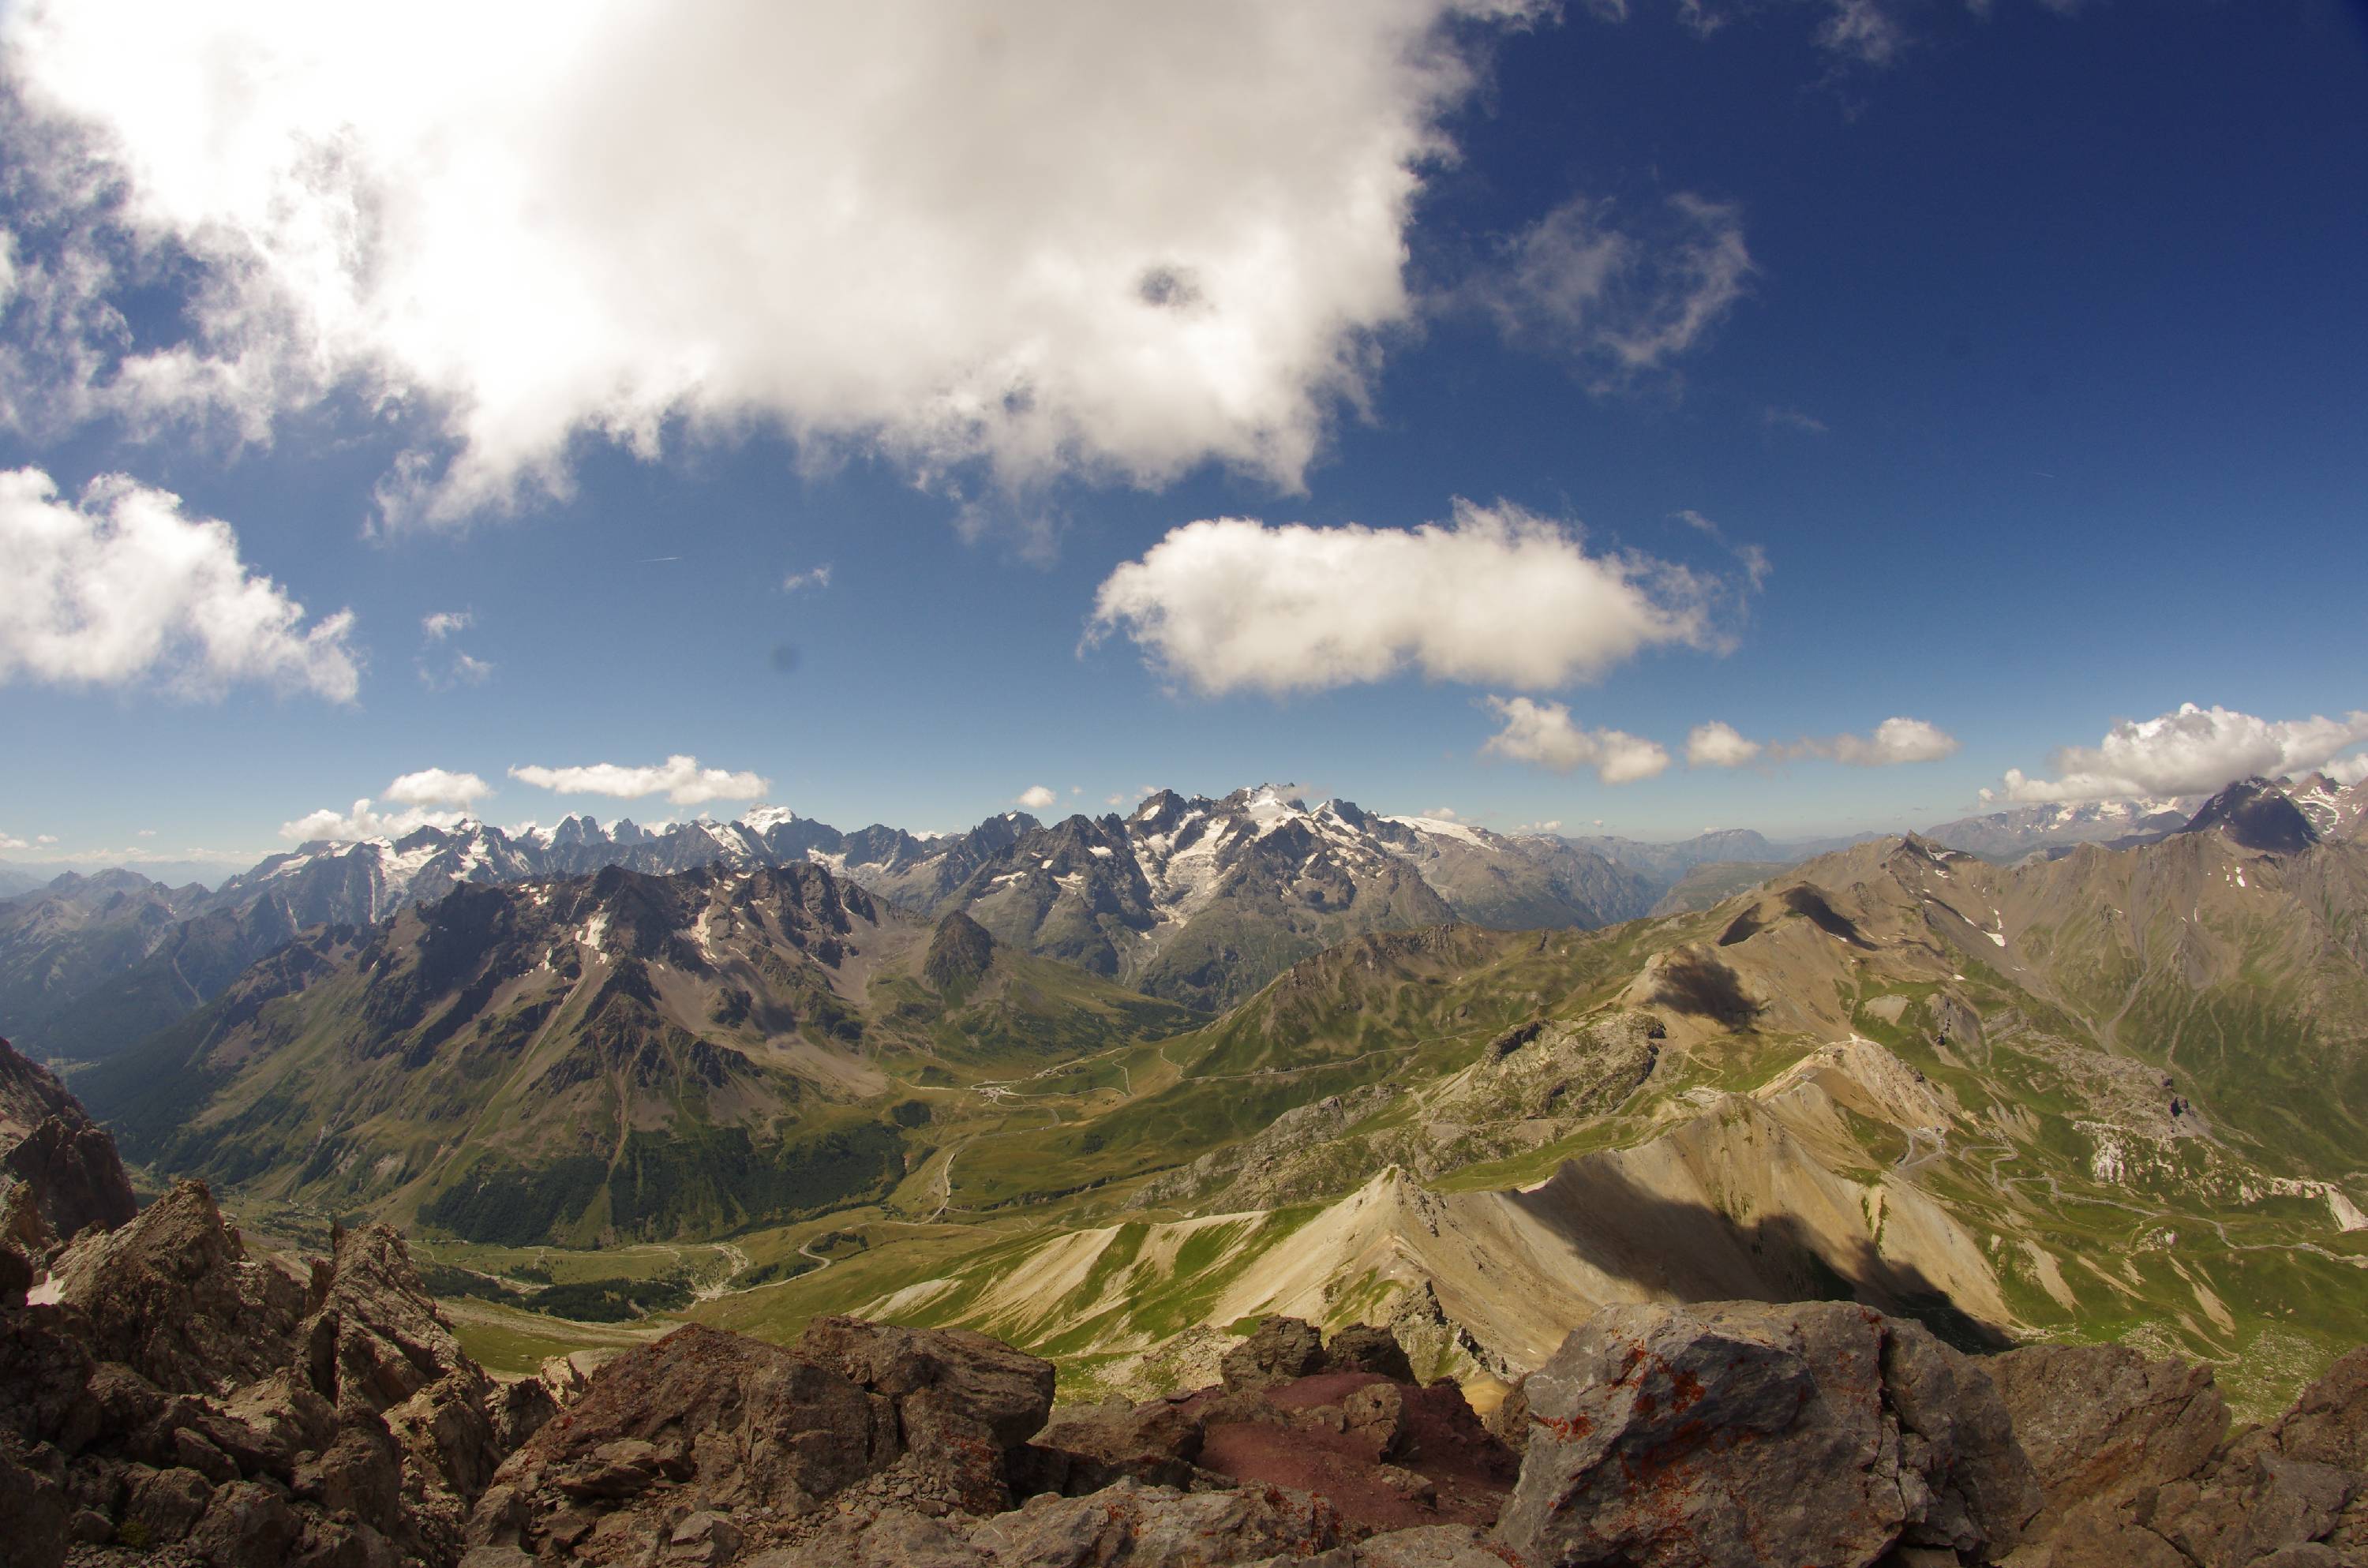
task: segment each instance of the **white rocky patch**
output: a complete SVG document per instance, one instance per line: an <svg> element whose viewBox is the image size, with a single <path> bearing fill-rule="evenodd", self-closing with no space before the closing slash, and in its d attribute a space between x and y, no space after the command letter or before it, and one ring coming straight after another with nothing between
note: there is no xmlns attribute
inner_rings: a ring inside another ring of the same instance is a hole
<svg viewBox="0 0 2368 1568"><path fill-rule="evenodd" d="M2348 1233L2368 1230L2368 1213L2364 1213L2343 1191L2328 1183L2316 1180L2270 1176L2258 1183L2248 1182L2239 1185L2239 1198L2248 1205L2271 1195L2321 1199L2328 1204L2331 1217L2340 1232Z"/></svg>

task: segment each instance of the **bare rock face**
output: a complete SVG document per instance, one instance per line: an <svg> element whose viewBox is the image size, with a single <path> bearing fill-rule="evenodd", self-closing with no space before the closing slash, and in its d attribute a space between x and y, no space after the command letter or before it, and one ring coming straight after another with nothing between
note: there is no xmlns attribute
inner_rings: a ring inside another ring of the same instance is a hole
<svg viewBox="0 0 2368 1568"><path fill-rule="evenodd" d="M308 1281L271 1259L251 1257L202 1185L189 1182L113 1232L86 1227L54 1260L44 1303L0 1308L0 1491L18 1471L48 1484L32 1488L26 1506L68 1510L49 1541L177 1551L211 1568L391 1568L405 1559L444 1568L461 1555L462 1525L502 1453L490 1381L450 1336L393 1232L376 1226L338 1239L336 1258L314 1262Z"/></svg>
<svg viewBox="0 0 2368 1568"><path fill-rule="evenodd" d="M1340 1539L1338 1515L1323 1499L1278 1489L1242 1489L1183 1494L1128 1480L1084 1498L1037 1497L1021 1508L979 1524L970 1540L996 1564L1025 1564L1031 1568L1082 1568L1086 1564L1125 1563L1132 1568L1206 1568L1276 1558L1303 1559L1335 1546Z"/></svg>
<svg viewBox="0 0 2368 1568"><path fill-rule="evenodd" d="M180 1393L221 1394L287 1365L289 1342L306 1308L305 1287L269 1261L249 1259L237 1234L226 1225L203 1182L185 1181L127 1224L72 1247L51 1269L60 1301L84 1314L87 1345L98 1358L123 1363L163 1389Z"/></svg>
<svg viewBox="0 0 2368 1568"><path fill-rule="evenodd" d="M1359 1323L1338 1331L1325 1343L1324 1369L1336 1372L1348 1371L1371 1373L1400 1382L1414 1383L1417 1380L1406 1353L1390 1329Z"/></svg>
<svg viewBox="0 0 2368 1568"><path fill-rule="evenodd" d="M1987 1366L2009 1411L2017 1437L2046 1489L2046 1500L2034 1533L2048 1533L2070 1507L2123 1500L2146 1488L2191 1475L2208 1459L2227 1431L2230 1416L2207 1369L2172 1360L2150 1360L2127 1346L2034 1346L1991 1358Z"/></svg>
<svg viewBox="0 0 2368 1568"><path fill-rule="evenodd" d="M2276 1424L2227 1436L2228 1415L2207 1370L2170 1360L2151 1361L2121 1346L2032 1347L1998 1357L1995 1363L2022 1441L2046 1480L2046 1508L2032 1529L2033 1543L2010 1560L2016 1568L2075 1568L2121 1562L2200 1568L2332 1568L2368 1559L2368 1350L2355 1349L2338 1360Z"/></svg>
<svg viewBox="0 0 2368 1568"><path fill-rule="evenodd" d="M844 1317L825 1317L811 1324L799 1342L797 1352L892 1403L899 1442L934 1483L949 1490L965 1512L988 1513L1008 1506L1010 1465L1029 1439L1045 1426L1054 1393L1054 1367L985 1335L962 1330L910 1329Z"/></svg>
<svg viewBox="0 0 2368 1568"><path fill-rule="evenodd" d="M1201 1421L1205 1434L1196 1464L1211 1482L1249 1488L1276 1487L1323 1496L1336 1505L1344 1540L1423 1527L1487 1527L1497 1518L1520 1470L1512 1453L1488 1434L1457 1386L1445 1380L1425 1387L1358 1371L1325 1371L1254 1392L1201 1391L1179 1407Z"/></svg>
<svg viewBox="0 0 2368 1568"><path fill-rule="evenodd" d="M73 1507L72 1498L54 1481L21 1463L6 1444L0 1444L0 1568L58 1568L64 1561L67 1545L67 1521Z"/></svg>
<svg viewBox="0 0 2368 1568"><path fill-rule="evenodd" d="M109 1228L127 1222L137 1210L137 1202L110 1137L97 1127L52 1115L35 1126L0 1161L35 1194L35 1204L52 1234L63 1242L92 1227Z"/></svg>
<svg viewBox="0 0 2368 1568"><path fill-rule="evenodd" d="M1137 1406L1072 1413L1046 1426L1029 1446L1016 1475L1029 1491L1076 1495L1099 1490L1121 1479L1181 1488L1190 1486L1206 1434L1201 1418L1177 1403L1163 1398Z"/></svg>
<svg viewBox="0 0 2368 1568"><path fill-rule="evenodd" d="M563 1416L548 1422L498 1469L467 1528L471 1543L596 1562L639 1561L691 1516L703 1513L786 1523L852 1483L887 1468L900 1455L895 1403L827 1367L778 1346L693 1325L609 1361ZM712 1526L703 1540L718 1562L734 1554L740 1542L720 1540Z"/></svg>
<svg viewBox="0 0 2368 1568"><path fill-rule="evenodd" d="M1309 1376L1324 1369L1324 1348L1319 1330L1301 1319L1269 1315L1246 1341L1227 1352L1220 1361L1224 1387L1229 1392L1267 1388Z"/></svg>
<svg viewBox="0 0 2368 1568"><path fill-rule="evenodd" d="M0 1187L11 1179L24 1184L29 1204L51 1240L63 1243L90 1227L110 1228L130 1221L138 1204L111 1138L97 1125L54 1075L0 1040Z"/></svg>
<svg viewBox="0 0 2368 1568"><path fill-rule="evenodd" d="M1849 1302L1611 1307L1576 1332L1525 1383L1530 1434L1519 1483L1497 1527L1497 1540L1529 1563L1634 1565L1639 1568L1793 1562L1865 1568L1899 1546L1941 1548L1977 1561L2011 1545L2041 1500L2027 1461L2014 1445L2002 1405L1975 1364L1909 1325Z"/></svg>

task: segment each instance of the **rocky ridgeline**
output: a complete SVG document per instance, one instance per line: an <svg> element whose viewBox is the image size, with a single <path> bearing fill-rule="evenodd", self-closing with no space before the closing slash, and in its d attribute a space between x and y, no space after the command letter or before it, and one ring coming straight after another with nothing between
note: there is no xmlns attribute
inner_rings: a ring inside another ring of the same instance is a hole
<svg viewBox="0 0 2368 1568"><path fill-rule="evenodd" d="M1055 1410L1053 1367L982 1335L822 1318L788 1348L693 1325L616 1358L587 1380L555 1361L544 1379L498 1383L461 1350L391 1229L356 1230L302 1271L247 1252L202 1185L187 1182L141 1212L120 1213L113 1147L55 1105L15 1134L60 1119L0 1202L0 1567L159 1563L174 1568L525 1568L554 1562L689 1568L1182 1568L1303 1563L1332 1568L1528 1568L1999 1563L2018 1568L2329 1568L2368 1561L2368 1348L2347 1354L2277 1423L2235 1432L2208 1370L2114 1346L2039 1346L1978 1358L1852 1302L1607 1308L1482 1418L1452 1381L1421 1383L1391 1331L1270 1319L1223 1358L1221 1383L1147 1402Z"/></svg>

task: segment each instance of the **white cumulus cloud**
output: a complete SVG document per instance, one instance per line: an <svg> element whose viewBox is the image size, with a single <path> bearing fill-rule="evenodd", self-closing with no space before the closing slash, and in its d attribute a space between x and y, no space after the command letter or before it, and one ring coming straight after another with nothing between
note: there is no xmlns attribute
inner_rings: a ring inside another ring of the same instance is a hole
<svg viewBox="0 0 2368 1568"><path fill-rule="evenodd" d="M430 643L439 642L456 631L469 629L473 623L473 614L467 611L440 611L431 613L422 618L422 630L425 640Z"/></svg>
<svg viewBox="0 0 2368 1568"><path fill-rule="evenodd" d="M1536 701L1523 697L1505 698L1490 696L1486 702L1503 722L1503 728L1485 744L1484 752L1566 773L1579 767L1592 767L1604 784L1616 785L1655 777L1668 768L1671 757L1659 744L1613 729L1588 730L1575 724L1565 704Z"/></svg>
<svg viewBox="0 0 2368 1568"><path fill-rule="evenodd" d="M383 791L387 800L407 805L445 805L467 808L492 792L492 786L473 772L454 772L437 767L397 776Z"/></svg>
<svg viewBox="0 0 2368 1568"><path fill-rule="evenodd" d="M2323 767L2368 736L2368 712L2352 711L2343 717L2268 721L2218 706L2205 708L2188 702L2174 712L2142 721L2118 721L2097 746L2061 747L2050 759L2054 778L2034 778L2014 768L2004 775L2004 796L2020 803L2065 802L2209 793L2245 777L2305 773Z"/></svg>
<svg viewBox="0 0 2368 1568"><path fill-rule="evenodd" d="M1710 722L1697 726L1689 733L1685 756L1690 767L1735 767L1744 766L1759 756L1763 748L1760 743L1748 739L1732 726L1722 722Z"/></svg>
<svg viewBox="0 0 2368 1568"><path fill-rule="evenodd" d="M1577 529L1502 503L1491 508L1458 500L1452 521L1408 529L1264 524L1246 517L1202 520L1174 528L1140 560L1119 566L1099 587L1087 640L1121 630L1144 649L1153 666L1210 696L1250 688L1277 694L1383 680L1409 667L1435 679L1542 689L1592 676L1653 645L1717 646L1713 607L1728 585L1637 554L1588 554Z"/></svg>
<svg viewBox="0 0 2368 1568"><path fill-rule="evenodd" d="M450 828L464 821L478 800L493 792L491 785L475 774L431 767L397 776L385 789L382 798L401 810L380 812L371 798L357 799L347 811L324 807L280 825L282 837L302 843L323 839L348 841L374 838L397 839L423 826Z"/></svg>
<svg viewBox="0 0 2368 1568"><path fill-rule="evenodd" d="M826 588L831 582L832 569L827 562L807 570L791 573L785 576L781 585L783 592L794 593L805 587Z"/></svg>
<svg viewBox="0 0 2368 1568"><path fill-rule="evenodd" d="M29 841L0 831L0 850L19 850L32 847Z"/></svg>
<svg viewBox="0 0 2368 1568"><path fill-rule="evenodd" d="M345 610L306 623L303 608L273 580L248 568L230 524L186 515L179 497L116 473L95 478L75 501L63 500L48 473L28 467L0 475L0 685L17 678L64 686L124 686L151 681L187 697L216 695L233 684L257 683L345 702L359 690L359 663L348 642L354 617Z"/></svg>
<svg viewBox="0 0 2368 1568"><path fill-rule="evenodd" d="M595 794L628 800L663 794L671 804L692 805L720 800L755 800L769 792L769 781L753 772L701 767L693 756L675 755L655 767L625 767L608 763L556 768L532 765L510 767L509 776L528 784L566 794Z"/></svg>
<svg viewBox="0 0 2368 1568"><path fill-rule="evenodd" d="M1015 803L1023 808L1034 811L1048 809L1056 804L1058 797L1053 790L1043 785L1034 785L1021 791L1015 799Z"/></svg>
<svg viewBox="0 0 2368 1568"><path fill-rule="evenodd" d="M1451 152L1440 125L1472 88L1484 24L1525 20L1537 0L1226 0L1155 7L1018 0L799 6L746 0L670 8L587 0L500 5L423 0L401 12L329 5L190 6L169 0L28 0L0 12L0 49L29 114L23 141L43 189L74 209L48 230L108 240L10 260L11 287L45 301L41 363L13 362L20 415L28 379L93 412L218 417L246 439L344 387L405 407L419 436L381 492L389 516L451 519L567 485L570 441L591 436L654 457L670 424L723 436L768 426L818 449L860 442L930 478L978 462L1008 486L1075 472L1156 484L1212 459L1295 487L1335 411L1362 397L1383 331L1410 315L1404 237L1426 167ZM152 347L130 340L116 302L161 257L194 279L188 335Z"/></svg>
<svg viewBox="0 0 2368 1568"><path fill-rule="evenodd" d="M464 819L462 812L416 807L391 812L378 812L371 798L357 799L347 812L324 807L281 824L279 832L283 838L300 843L325 840L347 842L376 838L398 839L421 827L450 828Z"/></svg>
<svg viewBox="0 0 2368 1568"><path fill-rule="evenodd" d="M2368 751L2346 756L2336 757L2322 765L2320 770L2339 784L2351 785L2368 778Z"/></svg>

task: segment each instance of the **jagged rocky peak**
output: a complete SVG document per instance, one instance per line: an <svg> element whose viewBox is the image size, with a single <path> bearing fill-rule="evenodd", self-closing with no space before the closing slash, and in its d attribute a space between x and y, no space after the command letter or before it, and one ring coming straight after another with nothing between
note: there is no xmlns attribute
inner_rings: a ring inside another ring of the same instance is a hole
<svg viewBox="0 0 2368 1568"><path fill-rule="evenodd" d="M985 975L994 960L995 942L986 929L961 911L951 912L937 926L924 958L923 975L929 985L942 992L976 981Z"/></svg>
<svg viewBox="0 0 2368 1568"><path fill-rule="evenodd" d="M2253 778L2232 783L2204 803L2182 831L2189 834L2216 831L2242 848L2268 854L2295 854L2310 847L2320 836L2311 821L2279 785L2266 778Z"/></svg>
<svg viewBox="0 0 2368 1568"><path fill-rule="evenodd" d="M1145 798L1128 820L1134 828L1148 835L1170 832L1187 812L1188 803L1173 790L1160 789Z"/></svg>

